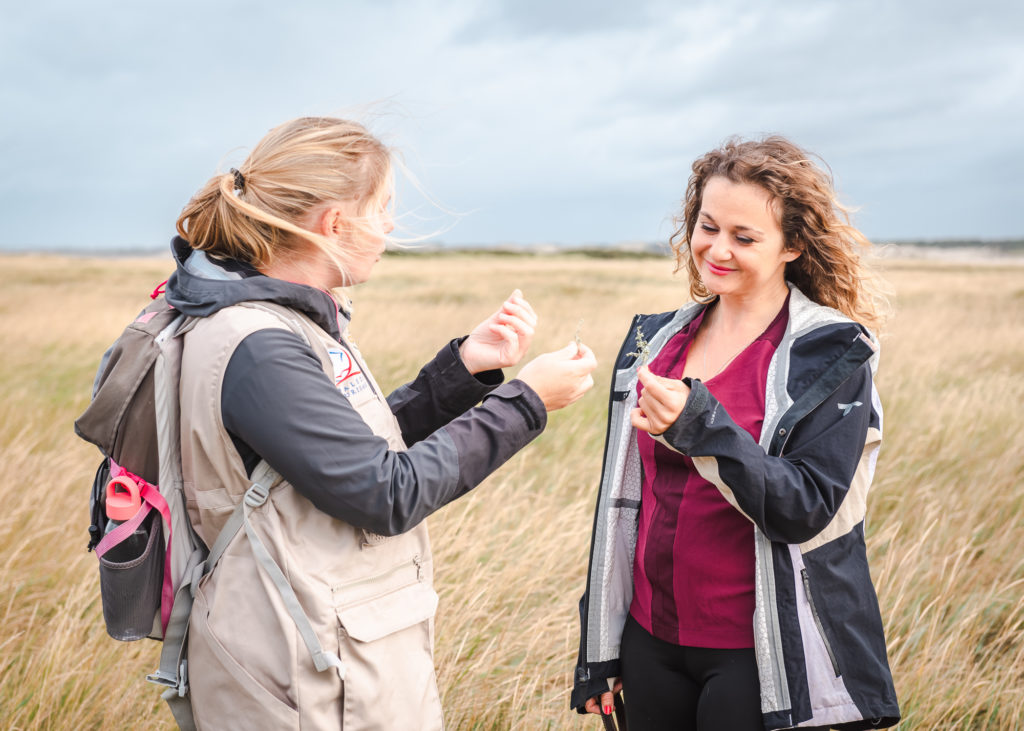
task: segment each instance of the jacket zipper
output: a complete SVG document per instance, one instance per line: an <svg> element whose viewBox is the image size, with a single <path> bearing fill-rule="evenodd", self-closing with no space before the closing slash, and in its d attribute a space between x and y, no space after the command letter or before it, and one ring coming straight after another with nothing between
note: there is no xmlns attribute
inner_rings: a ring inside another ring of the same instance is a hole
<svg viewBox="0 0 1024 731"><path fill-rule="evenodd" d="M824 645L832 665L835 676L840 678L841 674L837 659L824 631L823 627L812 596L809 578L806 568L800 570L807 599L815 625Z"/></svg>
<svg viewBox="0 0 1024 731"><path fill-rule="evenodd" d="M580 639L579 666L576 671L577 682L588 682L590 678L589 663L586 650L589 636L589 610L591 571L594 558L594 546L598 521L600 513L600 502L601 496L599 492L597 505L593 519L586 585L580 608L580 620L581 626ZM625 339L613 364L613 370L609 395L609 404L606 428L606 435L611 431L612 411L611 406L616 392L615 385L615 373L621 360L628 349L628 342L641 318L641 314L636 314L633 318ZM602 461L602 470L598 489L603 489L609 449L609 440L606 436Z"/></svg>

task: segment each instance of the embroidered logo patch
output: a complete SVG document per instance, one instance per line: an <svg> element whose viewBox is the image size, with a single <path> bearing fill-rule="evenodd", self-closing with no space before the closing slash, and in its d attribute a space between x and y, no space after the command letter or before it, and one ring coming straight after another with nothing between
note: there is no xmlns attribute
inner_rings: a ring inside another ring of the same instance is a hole
<svg viewBox="0 0 1024 731"><path fill-rule="evenodd" d="M369 384L358 363L345 348L328 350L334 369L336 387L343 395L350 399L369 389Z"/></svg>
<svg viewBox="0 0 1024 731"><path fill-rule="evenodd" d="M853 408L861 406L863 402L857 401L847 404L839 403L838 408L843 411L843 416L848 415L853 409Z"/></svg>

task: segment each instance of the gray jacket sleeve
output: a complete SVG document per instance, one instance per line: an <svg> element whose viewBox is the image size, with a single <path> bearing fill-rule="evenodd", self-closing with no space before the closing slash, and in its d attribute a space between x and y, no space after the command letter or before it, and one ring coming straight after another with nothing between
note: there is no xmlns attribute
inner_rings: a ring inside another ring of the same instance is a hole
<svg viewBox="0 0 1024 731"><path fill-rule="evenodd" d="M267 328L247 336L232 355L222 385L221 406L223 422L250 472L262 457L296 489L326 513L355 526L385 535L394 535L409 530L434 511L467 492L538 435L546 424L546 411L538 396L523 382L515 380L490 391L479 406L467 410L403 451L392 451L385 439L376 436L325 374L315 353L291 331ZM410 433L418 432L412 418L408 418ZM434 419L447 421L446 414Z"/></svg>
<svg viewBox="0 0 1024 731"><path fill-rule="evenodd" d="M715 459L718 476L731 490L741 510L773 541L799 543L810 539L825 528L835 515L847 493L862 456L868 430L877 420L872 408L870 371L866 363L801 422L791 436L783 456L769 456L746 431L739 427L702 382L692 380L690 396L680 417L661 437L668 445L690 458L709 457Z"/></svg>
<svg viewBox="0 0 1024 731"><path fill-rule="evenodd" d="M503 382L502 370L492 370L473 375L466 368L457 349L465 337L450 342L441 349L434 358L421 369L413 381L398 388L387 397L388 403L396 417L406 444L411 445L426 437L481 401L483 397Z"/></svg>

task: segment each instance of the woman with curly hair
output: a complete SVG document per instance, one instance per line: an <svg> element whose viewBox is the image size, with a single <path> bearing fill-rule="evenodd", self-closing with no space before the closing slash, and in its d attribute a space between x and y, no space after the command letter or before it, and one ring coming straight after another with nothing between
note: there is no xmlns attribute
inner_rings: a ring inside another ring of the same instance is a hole
<svg viewBox="0 0 1024 731"><path fill-rule="evenodd" d="M699 158L693 166L673 244L678 267L689 271L691 301L675 312L636 316L615 364L605 458L596 512L586 593L580 602L582 631L572 706L609 716L622 688L628 725L637 729L883 728L900 720L878 605L867 564L864 536L866 498L882 436L882 410L873 382L878 359L877 330L885 305L860 259L870 245L838 202L829 173L793 142L775 136L755 141L732 140Z"/></svg>

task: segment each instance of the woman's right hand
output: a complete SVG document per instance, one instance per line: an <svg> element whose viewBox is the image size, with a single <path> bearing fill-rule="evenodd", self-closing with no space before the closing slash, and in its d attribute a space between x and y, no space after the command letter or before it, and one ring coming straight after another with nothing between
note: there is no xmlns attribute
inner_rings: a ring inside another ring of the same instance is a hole
<svg viewBox="0 0 1024 731"><path fill-rule="evenodd" d="M591 375L597 364L593 351L585 345L571 342L564 348L537 356L520 370L517 377L531 387L541 399L547 411L559 410L577 400L595 384Z"/></svg>

